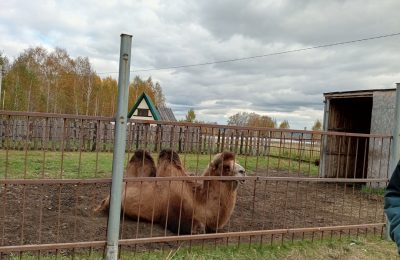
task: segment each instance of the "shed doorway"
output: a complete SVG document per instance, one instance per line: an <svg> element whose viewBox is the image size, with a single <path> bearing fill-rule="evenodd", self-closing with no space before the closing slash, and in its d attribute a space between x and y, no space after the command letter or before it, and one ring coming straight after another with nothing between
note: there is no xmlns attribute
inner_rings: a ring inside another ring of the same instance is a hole
<svg viewBox="0 0 400 260"><path fill-rule="evenodd" d="M365 137L330 135L324 141L323 152L324 160L323 177L350 178L367 178L368 158L369 138ZM330 97L326 94L326 99L328 103L328 116L326 128L327 131L353 133L369 134L371 127L371 121L373 102L373 95L357 96L352 95L337 95Z"/></svg>

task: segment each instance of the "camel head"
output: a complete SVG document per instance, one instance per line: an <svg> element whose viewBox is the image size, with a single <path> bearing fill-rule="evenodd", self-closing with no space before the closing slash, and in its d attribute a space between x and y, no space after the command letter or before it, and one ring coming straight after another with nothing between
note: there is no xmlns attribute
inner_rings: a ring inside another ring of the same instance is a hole
<svg viewBox="0 0 400 260"><path fill-rule="evenodd" d="M242 177L246 176L246 172L244 168L245 167L243 167L239 164L235 162L234 169L235 175L233 176ZM246 181L244 180L240 180L241 183L243 183Z"/></svg>
<svg viewBox="0 0 400 260"><path fill-rule="evenodd" d="M229 176L242 177L246 176L246 173L244 168L239 164L235 161L235 157L234 153L228 152L223 152L215 155L209 166L210 175L219 176ZM243 180L239 181L243 183Z"/></svg>

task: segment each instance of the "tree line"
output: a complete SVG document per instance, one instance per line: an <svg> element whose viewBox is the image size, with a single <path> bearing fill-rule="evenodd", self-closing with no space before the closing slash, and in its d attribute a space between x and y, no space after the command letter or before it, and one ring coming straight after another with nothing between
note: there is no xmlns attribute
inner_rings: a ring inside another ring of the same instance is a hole
<svg viewBox="0 0 400 260"><path fill-rule="evenodd" d="M0 93L0 109L7 110L85 115L102 116L114 116L116 107L118 86L116 79L109 76L102 79L95 71L88 57L82 57L72 58L65 49L56 47L53 51L49 51L42 47L33 47L25 50L21 53L12 62L0 51L0 64L3 68L2 93ZM129 85L129 98L128 104L130 108L143 91L151 98L157 107L164 106L166 101L160 84L153 81L151 77L144 79L136 75ZM286 129L291 127L287 119L278 124L276 120L266 115L260 115L256 113L240 112L228 117L227 125L276 128ZM197 120L194 109L189 109L186 116L182 121L200 123L217 124L214 122L205 122ZM321 122L317 119L311 129L315 130L321 130Z"/></svg>
<svg viewBox="0 0 400 260"><path fill-rule="evenodd" d="M230 116L227 122L228 125L246 126L251 127L259 127L276 128L278 127L282 129L286 129L290 128L290 124L289 124L288 120L283 120L278 126L276 119L274 119L266 115L262 115L252 112L253 113L243 112L239 112L235 114L231 116Z"/></svg>
<svg viewBox="0 0 400 260"><path fill-rule="evenodd" d="M0 53L0 63L3 67L3 76L0 108L6 110L73 114L101 116L111 116L115 114L118 85L116 80L109 76L102 79L95 71L88 57L71 58L65 49L57 48L50 52L42 47L35 47L24 50L12 63L4 54ZM158 107L165 105L165 97L159 82L153 82L152 78L142 79L136 75L129 86L129 107L132 107L138 96L143 92L149 95Z"/></svg>
<svg viewBox="0 0 400 260"><path fill-rule="evenodd" d="M284 129L290 129L290 124L288 120L284 120L277 125L277 120L266 115L262 115L252 112L253 113L243 112L239 112L231 116L230 116L227 122L228 125L235 125L239 126L258 127L275 128ZM317 120L315 120L311 129L315 131L322 130L322 126L321 122L318 118Z"/></svg>
<svg viewBox="0 0 400 260"><path fill-rule="evenodd" d="M288 120L284 120L277 125L277 120L265 115L260 115L254 112L250 113L246 112L238 112L228 118L227 124L230 125L240 126L255 127L277 128L282 129L290 129L290 124ZM215 122L204 122L196 120L196 116L195 112L193 108L192 108L187 111L184 119L179 121L186 122L199 123L218 124ZM322 126L321 122L318 118L317 120L315 120L311 129L314 131L318 131L322 130Z"/></svg>

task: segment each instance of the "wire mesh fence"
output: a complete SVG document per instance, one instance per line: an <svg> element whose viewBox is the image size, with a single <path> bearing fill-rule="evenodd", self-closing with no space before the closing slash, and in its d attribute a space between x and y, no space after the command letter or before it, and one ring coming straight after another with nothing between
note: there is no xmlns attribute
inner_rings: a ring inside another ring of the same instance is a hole
<svg viewBox="0 0 400 260"><path fill-rule="evenodd" d="M127 171L124 186L120 233L122 253L175 247L183 243L187 246L254 243L275 243L300 239L314 240L326 237L374 233L381 234L384 228L383 191L387 183L391 136L228 126L135 120L128 122L126 154ZM58 254L72 256L76 254L103 255L107 226L107 197L110 192L114 121L110 118L0 111L0 214L1 232L0 253L3 258L15 253L41 256ZM165 160L165 150L169 154Z"/></svg>

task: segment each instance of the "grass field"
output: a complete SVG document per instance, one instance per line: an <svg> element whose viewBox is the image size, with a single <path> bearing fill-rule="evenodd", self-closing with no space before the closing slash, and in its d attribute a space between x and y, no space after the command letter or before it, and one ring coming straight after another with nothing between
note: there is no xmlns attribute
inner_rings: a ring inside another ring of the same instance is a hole
<svg viewBox="0 0 400 260"><path fill-rule="evenodd" d="M79 178L83 178L110 177L112 169L112 153L102 152L63 152L65 153L49 151L45 152L41 151L30 151L0 150L0 178ZM247 156L242 155L237 156L237 160L247 169L249 173L256 171L265 171L268 169L289 171L297 173L299 172L312 175L317 175L319 168L312 163L298 159L298 155L294 153L289 155L291 159L283 159L279 157ZM200 174L207 165L211 159L211 155L195 154L188 154L180 154L182 160L187 170L191 172ZM125 159L126 164L129 155L127 154ZM318 158L319 154L315 154L313 157ZM153 154L153 158L157 158L157 154Z"/></svg>
<svg viewBox="0 0 400 260"><path fill-rule="evenodd" d="M292 243L289 242L277 245L253 245L251 246L243 244L239 247L233 246L204 247L203 249L199 247L193 247L189 249L183 246L177 249L151 252L141 253L129 253L125 251L122 252L122 259L142 259L147 260L170 259L193 259L202 260L210 259L214 260L237 259L297 259L301 260L316 259L376 259L399 259L394 242L384 240L379 237L372 236L360 237L336 239L317 241L296 241ZM74 259L102 259L102 255L98 253L86 254L76 253ZM24 254L21 258L19 254L12 254L10 259L37 259L37 255ZM54 256L48 256L42 255L40 259L54 259ZM60 256L59 254L58 259L71 259L71 256Z"/></svg>
<svg viewBox="0 0 400 260"><path fill-rule="evenodd" d="M398 259L397 251L394 242L384 240L379 237L370 237L364 238L348 238L340 240L309 241L302 241L291 243L284 243L283 245L263 246L256 245L249 247L248 245L212 248L203 250L199 248L190 250L186 249L180 249L161 253L163 252L138 255L138 259L217 259L305 259L394 259ZM128 260L131 257L127 256Z"/></svg>

